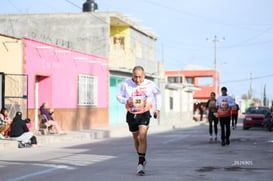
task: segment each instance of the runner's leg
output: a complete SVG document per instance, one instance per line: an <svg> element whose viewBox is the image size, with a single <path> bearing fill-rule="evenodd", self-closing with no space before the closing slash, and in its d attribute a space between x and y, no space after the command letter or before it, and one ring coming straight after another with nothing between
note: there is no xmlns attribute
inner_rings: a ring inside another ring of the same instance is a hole
<svg viewBox="0 0 273 181"><path fill-rule="evenodd" d="M225 119L226 129L226 144L229 145L230 143L230 117L226 117Z"/></svg>
<svg viewBox="0 0 273 181"><path fill-rule="evenodd" d="M215 142L217 140L218 128L218 118L216 117L215 116L213 120L214 124L214 128L215 138Z"/></svg>
<svg viewBox="0 0 273 181"><path fill-rule="evenodd" d="M221 137L222 143L221 143L224 147L225 143L225 136L226 138L225 133L225 120L221 117L220 119L219 117L221 129Z"/></svg>
<svg viewBox="0 0 273 181"><path fill-rule="evenodd" d="M139 145L138 146L139 162L138 164L142 164L142 166L145 160L145 157L147 149L147 136L148 126L142 125L140 125L139 128L138 141Z"/></svg>

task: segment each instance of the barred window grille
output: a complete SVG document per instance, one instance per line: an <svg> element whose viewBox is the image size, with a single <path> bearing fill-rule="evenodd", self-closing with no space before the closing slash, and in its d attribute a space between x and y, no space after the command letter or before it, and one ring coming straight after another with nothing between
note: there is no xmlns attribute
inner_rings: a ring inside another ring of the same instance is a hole
<svg viewBox="0 0 273 181"><path fill-rule="evenodd" d="M78 105L97 105L97 77L95 76L81 74L79 75L78 90L79 90L78 94L79 98L78 101Z"/></svg>
<svg viewBox="0 0 273 181"><path fill-rule="evenodd" d="M183 77L181 76L168 76L168 83L183 83Z"/></svg>
<svg viewBox="0 0 273 181"><path fill-rule="evenodd" d="M188 84L194 84L194 78L192 77L186 77L186 80Z"/></svg>

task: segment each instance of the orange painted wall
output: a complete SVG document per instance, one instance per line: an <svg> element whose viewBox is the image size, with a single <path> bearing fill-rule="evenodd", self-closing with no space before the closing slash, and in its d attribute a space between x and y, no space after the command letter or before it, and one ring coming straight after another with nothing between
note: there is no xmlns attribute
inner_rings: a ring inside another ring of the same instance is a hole
<svg viewBox="0 0 273 181"><path fill-rule="evenodd" d="M211 92L215 92L215 71L213 70L189 70L183 71L183 70L181 71L166 71L165 73L165 77L172 76L183 76L183 83L186 83L186 77L196 77L196 79L194 81L194 86L198 88L200 88L200 90L194 92L193 97L193 98L198 100L201 102L206 102L209 98ZM213 81L213 85L211 86L199 86L198 83L198 77L212 77ZM220 79L220 73L217 71L218 83L217 90L216 94L219 95Z"/></svg>

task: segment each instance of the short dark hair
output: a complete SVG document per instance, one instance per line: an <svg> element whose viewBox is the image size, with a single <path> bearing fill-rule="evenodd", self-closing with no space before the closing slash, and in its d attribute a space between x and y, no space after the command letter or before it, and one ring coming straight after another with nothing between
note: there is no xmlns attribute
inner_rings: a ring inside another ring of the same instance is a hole
<svg viewBox="0 0 273 181"><path fill-rule="evenodd" d="M1 110L1 114L5 115L3 114L5 113L3 112L8 111L4 106Z"/></svg>
<svg viewBox="0 0 273 181"><path fill-rule="evenodd" d="M133 73L135 70L142 70L144 73L144 68L143 67L138 65L137 67L136 65L133 69Z"/></svg>
<svg viewBox="0 0 273 181"><path fill-rule="evenodd" d="M221 90L222 92L223 90L227 91L227 88L226 87L222 87Z"/></svg>
<svg viewBox="0 0 273 181"><path fill-rule="evenodd" d="M215 92L211 92L210 95L212 95L216 96Z"/></svg>

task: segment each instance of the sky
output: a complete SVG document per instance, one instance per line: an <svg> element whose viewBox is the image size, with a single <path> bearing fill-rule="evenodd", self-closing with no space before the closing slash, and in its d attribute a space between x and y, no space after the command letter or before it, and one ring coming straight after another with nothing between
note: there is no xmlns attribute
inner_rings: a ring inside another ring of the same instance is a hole
<svg viewBox="0 0 273 181"><path fill-rule="evenodd" d="M134 19L137 23L158 36L156 47L157 59L165 64L165 70L182 70L189 65L196 65L208 68L214 68L215 57L214 40L215 36L217 37L216 46L216 60L217 70L220 71L220 86L227 86L229 94L239 99L243 94L247 94L251 87L255 98L262 99L265 87L267 98L273 100L273 86L272 82L273 78L273 13L272 9L273 5L273 0L175 0L169 1L147 0L94 0L98 5L98 11L115 11L120 12ZM6 0L1 3L0 10L0 14L11 14L54 13L81 12L84 0Z"/></svg>

